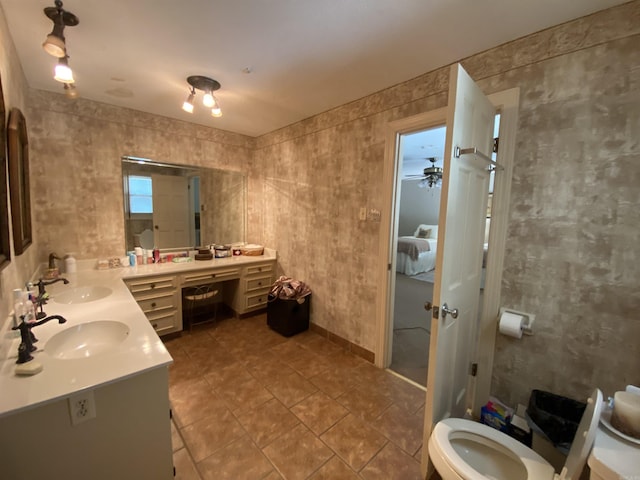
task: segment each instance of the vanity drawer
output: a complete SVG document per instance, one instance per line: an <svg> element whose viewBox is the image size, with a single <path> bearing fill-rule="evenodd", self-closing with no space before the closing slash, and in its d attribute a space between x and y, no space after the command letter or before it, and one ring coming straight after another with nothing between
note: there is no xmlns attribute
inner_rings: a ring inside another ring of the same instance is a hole
<svg viewBox="0 0 640 480"><path fill-rule="evenodd" d="M270 287L271 285L271 276L263 276L255 278L246 279L246 291L249 292Z"/></svg>
<svg viewBox="0 0 640 480"><path fill-rule="evenodd" d="M164 313L156 313L148 315L148 318L150 323L158 335L162 335L182 330L181 324L177 310L172 312Z"/></svg>
<svg viewBox="0 0 640 480"><path fill-rule="evenodd" d="M268 295L268 290L261 293L252 295L246 295L246 308L249 309L255 309L253 308L263 307L267 305Z"/></svg>
<svg viewBox="0 0 640 480"><path fill-rule="evenodd" d="M162 277L146 277L143 279L137 279L127 280L126 283L130 291L137 297L141 294L146 294L165 289L175 289L177 285L177 281L175 276L164 276Z"/></svg>
<svg viewBox="0 0 640 480"><path fill-rule="evenodd" d="M220 281L235 279L240 278L240 269L237 267L223 267L217 269L197 271L187 273L182 276L182 286L198 285Z"/></svg>
<svg viewBox="0 0 640 480"><path fill-rule="evenodd" d="M146 298L141 298L137 299L137 302L144 313L149 314L154 312L165 311L175 308L175 293L170 292L165 294Z"/></svg>
<svg viewBox="0 0 640 480"><path fill-rule="evenodd" d="M245 274L247 275L251 275L261 273L271 273L273 270L273 263L269 262L271 263L266 263L262 264L247 266L245 269Z"/></svg>

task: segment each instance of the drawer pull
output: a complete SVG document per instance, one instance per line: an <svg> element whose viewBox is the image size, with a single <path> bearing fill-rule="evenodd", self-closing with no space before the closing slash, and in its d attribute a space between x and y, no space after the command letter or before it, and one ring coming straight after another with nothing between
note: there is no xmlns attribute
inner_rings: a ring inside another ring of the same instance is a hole
<svg viewBox="0 0 640 480"><path fill-rule="evenodd" d="M151 305L152 308L155 308L156 306L156 302L152 302Z"/></svg>
<svg viewBox="0 0 640 480"><path fill-rule="evenodd" d="M152 327L155 329L153 330L157 330L158 326L158 324L156 323L152 323Z"/></svg>
<svg viewBox="0 0 640 480"><path fill-rule="evenodd" d="M151 283L150 286L151 289L155 289L156 285L155 283Z"/></svg>
<svg viewBox="0 0 640 480"><path fill-rule="evenodd" d="M259 283L258 281L258 286L261 286L262 284L261 280Z"/></svg>

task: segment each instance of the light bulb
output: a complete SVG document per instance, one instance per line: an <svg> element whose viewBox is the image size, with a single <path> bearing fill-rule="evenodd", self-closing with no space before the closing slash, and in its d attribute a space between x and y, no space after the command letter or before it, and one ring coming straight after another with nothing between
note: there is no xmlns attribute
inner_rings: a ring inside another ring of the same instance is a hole
<svg viewBox="0 0 640 480"><path fill-rule="evenodd" d="M211 111L211 115L214 117L221 117L222 115L222 113L220 107L216 105Z"/></svg>
<svg viewBox="0 0 640 480"><path fill-rule="evenodd" d="M193 113L194 107L193 102L195 95L193 92L189 94L188 98L183 104L182 108L185 112L189 113Z"/></svg>
<svg viewBox="0 0 640 480"><path fill-rule="evenodd" d="M210 108L214 106L215 104L215 100L211 92L206 92L203 98L203 105L206 107Z"/></svg>
<svg viewBox="0 0 640 480"><path fill-rule="evenodd" d="M67 57L63 57L59 59L59 63L55 66L54 79L60 82L65 83L74 83L73 73L70 67L68 66Z"/></svg>
<svg viewBox="0 0 640 480"><path fill-rule="evenodd" d="M65 42L63 39L52 33L46 37L46 39L42 46L43 46L44 50L51 55L59 58L65 56Z"/></svg>

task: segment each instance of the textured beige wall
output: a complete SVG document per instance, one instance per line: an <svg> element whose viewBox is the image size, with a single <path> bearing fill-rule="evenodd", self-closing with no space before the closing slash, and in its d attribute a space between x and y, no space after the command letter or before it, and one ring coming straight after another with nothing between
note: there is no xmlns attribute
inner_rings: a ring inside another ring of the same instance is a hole
<svg viewBox="0 0 640 480"><path fill-rule="evenodd" d="M631 381L640 384L640 295L638 284L640 265L639 219L640 169L639 144L640 2L636 1L523 38L463 60L463 65L487 93L520 86L521 105L502 297L504 305L538 314L535 336L518 341L498 337L493 383L493 392L508 402L526 402L533 387L581 398L597 385L609 393ZM381 203L381 175L384 159L384 126L388 121L445 105L449 69L441 69L259 138L250 179L249 235L278 250L280 267L289 275L306 281L314 291L313 322L372 351L375 346L376 265L379 242L386 239L378 224L358 221L358 207L390 208Z"/></svg>
<svg viewBox="0 0 640 480"><path fill-rule="evenodd" d="M33 213L34 224L40 236L39 255L43 260L51 250L61 255L65 252L76 252L79 259L115 256L121 256L125 251L121 168L121 157L125 155L148 158L165 162L220 168L242 172L252 152L254 140L249 137L83 99L71 100L62 95L33 89L29 93L29 130L32 165Z"/></svg>
<svg viewBox="0 0 640 480"><path fill-rule="evenodd" d="M9 34L4 13L0 5L0 77L2 84L3 96L7 118L1 119L6 122L10 109L17 108L21 110L25 116L28 125L31 119L25 110L26 82L12 39ZM33 232L34 241L21 256L16 257L14 253L13 242L11 238L11 262L0 273L0 327L2 327L6 317L13 307L12 289L24 286L25 282L29 279L36 267L38 259L37 255L38 233Z"/></svg>

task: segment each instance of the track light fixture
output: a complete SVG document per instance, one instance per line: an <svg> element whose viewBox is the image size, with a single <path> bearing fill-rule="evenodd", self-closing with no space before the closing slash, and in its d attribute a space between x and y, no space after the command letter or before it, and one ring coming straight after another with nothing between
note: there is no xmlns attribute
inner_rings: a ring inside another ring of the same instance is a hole
<svg viewBox="0 0 640 480"><path fill-rule="evenodd" d="M187 99L183 104L182 109L189 113L193 113L194 107L193 103L197 89L205 92L203 99L203 105L208 108L211 108L211 116L218 117L222 116L222 112L217 100L212 92L219 90L221 86L220 83L215 80L208 77L196 75L187 77L187 81L191 87L189 95Z"/></svg>
<svg viewBox="0 0 640 480"><path fill-rule="evenodd" d="M63 9L63 4L61 0L55 0L55 7L48 7L44 8L44 13L54 24L52 32L46 38L42 46L46 52L53 56L60 58L66 56L66 48L64 34L64 28L67 26L75 26L79 24L79 20L74 14Z"/></svg>
<svg viewBox="0 0 640 480"><path fill-rule="evenodd" d="M79 20L74 14L63 9L63 4L61 0L55 0L55 7L48 7L44 8L44 13L54 24L52 32L46 38L42 46L47 53L58 58L58 62L54 70L54 79L65 84L65 91L68 97L72 95L77 96L77 92L75 89L67 88L67 86L75 82L72 71L68 62L69 57L67 53L66 42L64 36L64 28L67 26L75 26L79 24Z"/></svg>

